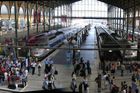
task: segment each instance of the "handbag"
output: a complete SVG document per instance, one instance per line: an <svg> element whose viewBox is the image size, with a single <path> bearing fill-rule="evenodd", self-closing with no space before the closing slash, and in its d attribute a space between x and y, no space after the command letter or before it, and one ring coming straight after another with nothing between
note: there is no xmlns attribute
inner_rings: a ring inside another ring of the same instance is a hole
<svg viewBox="0 0 140 93"><path fill-rule="evenodd" d="M57 75L58 73L57 69L56 71L55 69L54 74Z"/></svg>

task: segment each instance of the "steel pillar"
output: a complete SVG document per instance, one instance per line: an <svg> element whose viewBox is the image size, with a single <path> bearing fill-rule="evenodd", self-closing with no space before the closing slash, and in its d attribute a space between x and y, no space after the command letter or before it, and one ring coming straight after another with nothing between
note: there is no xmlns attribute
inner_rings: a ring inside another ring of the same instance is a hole
<svg viewBox="0 0 140 93"><path fill-rule="evenodd" d="M27 31L26 44L27 45L29 37L30 26L29 17L29 11L28 10L29 10L28 6L29 2L27 1ZM27 54L28 52L27 57L29 63L30 61L30 48L26 48L28 49L27 52L28 50Z"/></svg>
<svg viewBox="0 0 140 93"><path fill-rule="evenodd" d="M46 31L45 26L46 25L45 20L45 2L43 5L43 23L44 33Z"/></svg>
<svg viewBox="0 0 140 93"><path fill-rule="evenodd" d="M29 38L29 33L30 29L29 16L29 12L28 9L29 11L28 4L29 4L27 0L27 41Z"/></svg>
<svg viewBox="0 0 140 93"><path fill-rule="evenodd" d="M17 27L18 23L17 14L17 1L14 2L14 7L15 19L15 45L18 46L18 38ZM18 56L18 51L16 46L15 51L16 59Z"/></svg>
<svg viewBox="0 0 140 93"><path fill-rule="evenodd" d="M119 8L117 6L117 31L120 36L119 24L119 18L118 20L119 14Z"/></svg>
<svg viewBox="0 0 140 93"><path fill-rule="evenodd" d="M51 28L50 29L51 25L51 9L49 5L49 32ZM49 3L50 5L50 2Z"/></svg>
<svg viewBox="0 0 140 93"><path fill-rule="evenodd" d="M37 25L36 29L37 33L38 33L38 1L36 1L36 20L35 18L36 22L36 27Z"/></svg>
<svg viewBox="0 0 140 93"><path fill-rule="evenodd" d="M122 36L122 21L121 18L119 23L120 23L119 27L120 31L120 35ZM122 17L121 14L122 14L121 9L122 8L119 8L120 12L120 18Z"/></svg>
<svg viewBox="0 0 140 93"><path fill-rule="evenodd" d="M134 33L135 27L135 22L136 16L135 18L136 14L136 11L135 0L134 0L134 4L133 11L133 22L132 27L133 25L132 30L132 40L134 43L134 37L135 39L134 35L135 37Z"/></svg>

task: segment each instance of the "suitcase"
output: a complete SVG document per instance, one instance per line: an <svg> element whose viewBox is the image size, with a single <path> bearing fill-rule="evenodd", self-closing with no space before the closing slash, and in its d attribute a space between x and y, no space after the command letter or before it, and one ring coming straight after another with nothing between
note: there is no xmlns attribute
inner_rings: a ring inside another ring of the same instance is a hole
<svg viewBox="0 0 140 93"><path fill-rule="evenodd" d="M20 88L24 88L24 85L22 84L18 84L19 89Z"/></svg>
<svg viewBox="0 0 140 93"><path fill-rule="evenodd" d="M16 89L16 85L14 84L9 84L8 87L10 89Z"/></svg>

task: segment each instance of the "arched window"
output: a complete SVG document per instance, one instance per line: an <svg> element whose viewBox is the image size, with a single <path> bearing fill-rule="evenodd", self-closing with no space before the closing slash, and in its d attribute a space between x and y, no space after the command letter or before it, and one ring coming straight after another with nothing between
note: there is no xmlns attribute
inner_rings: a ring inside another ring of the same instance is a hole
<svg viewBox="0 0 140 93"><path fill-rule="evenodd" d="M14 6L12 6L11 9L11 14L14 14Z"/></svg>
<svg viewBox="0 0 140 93"><path fill-rule="evenodd" d="M7 5L2 5L1 8L1 14L8 14L8 10L6 6Z"/></svg>
<svg viewBox="0 0 140 93"><path fill-rule="evenodd" d="M24 14L23 9L24 8L20 7L19 12L20 15L23 15Z"/></svg>

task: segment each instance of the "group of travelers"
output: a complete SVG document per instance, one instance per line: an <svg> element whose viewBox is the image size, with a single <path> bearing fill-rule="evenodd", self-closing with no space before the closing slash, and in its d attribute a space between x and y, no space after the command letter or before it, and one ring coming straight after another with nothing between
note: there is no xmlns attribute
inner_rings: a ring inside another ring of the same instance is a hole
<svg viewBox="0 0 140 93"><path fill-rule="evenodd" d="M13 59L9 56L6 58L1 58L0 61L0 85L4 85L8 86L8 88L12 89L21 88L25 87L27 85L29 73L32 73L33 76L35 73L35 68L38 67L38 74L40 77L41 67L41 63L36 61L34 60L36 59L31 59L30 61L27 59L23 59L25 60L18 58L20 59L12 60Z"/></svg>
<svg viewBox="0 0 140 93"><path fill-rule="evenodd" d="M59 74L58 73L58 72L55 68L53 64L54 63L52 59L51 58L47 58L44 63L45 63L45 67L44 71L45 75L43 84L42 88L45 89L47 89L51 90L56 88L55 83L55 79L56 81L55 75Z"/></svg>
<svg viewBox="0 0 140 93"><path fill-rule="evenodd" d="M70 86L70 87L73 92L77 91L75 90L78 89L79 91L79 93L89 93L89 86L87 76L90 75L91 75L91 69L90 62L88 59L87 62L84 62L83 56L82 58L81 56L80 61L79 63L77 60L74 60L73 65L74 69L72 73L72 80ZM80 82L79 86L77 86L77 82L76 81L77 77L81 77L84 79Z"/></svg>
<svg viewBox="0 0 140 93"><path fill-rule="evenodd" d="M140 86L140 64L136 62L131 63L129 62L127 63L111 63L107 65L106 66L105 72L103 74L99 74L96 78L95 80L98 86L98 91L101 91L101 89L107 89L107 87L110 91L110 93L139 93L139 89L138 86ZM114 82L116 77L116 75L119 76L116 73L116 72L120 72L120 76L123 77L125 73L129 74L131 79L131 81L127 82L126 80L122 81L120 81L120 85L118 85ZM127 83L131 82L131 84L129 84Z"/></svg>
<svg viewBox="0 0 140 93"><path fill-rule="evenodd" d="M74 60L73 64L74 68L74 71L73 71L77 76L86 77L86 76L91 74L91 69L90 62L88 59L87 62L84 62L83 57L82 58L81 56L80 61L79 63L77 60Z"/></svg>
<svg viewBox="0 0 140 93"><path fill-rule="evenodd" d="M41 76L42 68L41 62L34 58L35 59L32 59L28 60L27 58L23 59L20 59L20 58L15 61L11 60L13 59L9 57L7 58L1 58L0 61L0 85L5 85L9 87L7 88L14 89L19 88L23 88L27 85L29 74L32 75L36 75ZM44 77L43 88L46 89L52 89L56 88L54 82L56 78L55 79L55 75L59 74L58 73L58 72L55 68L53 64L54 63L51 58L47 58L44 63L45 67L44 72L45 76ZM47 88L46 86L47 84Z"/></svg>

